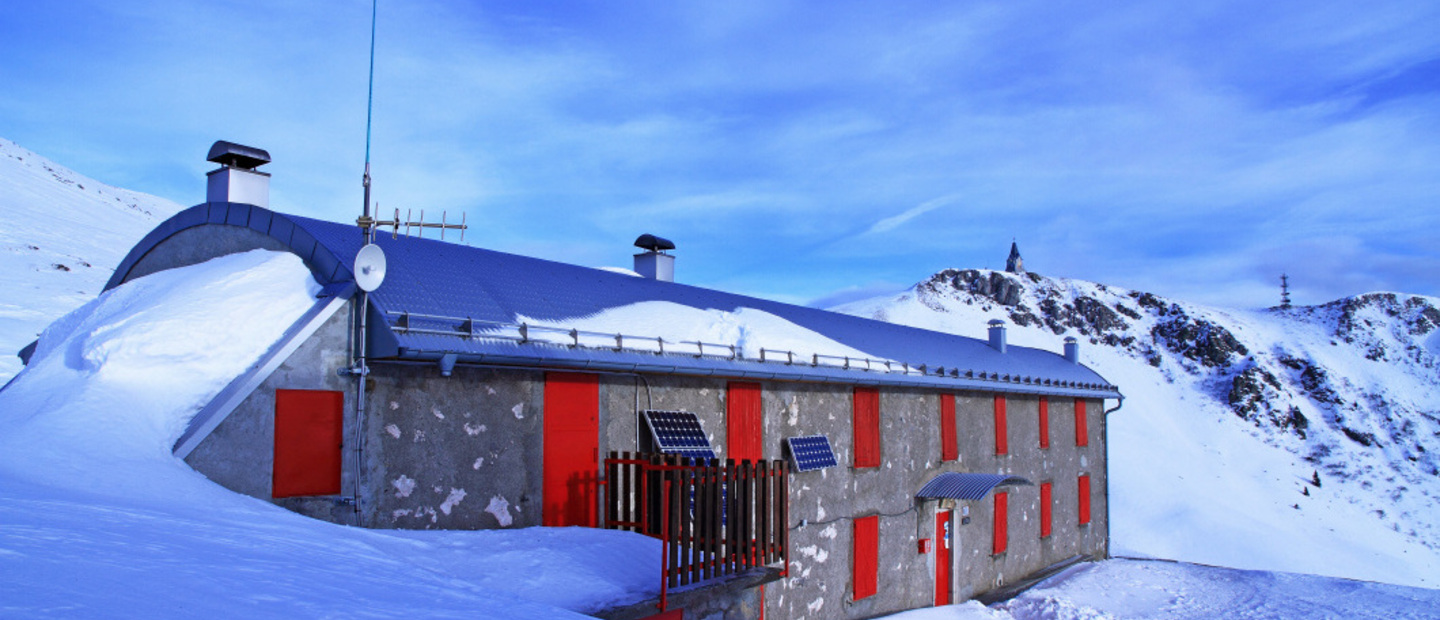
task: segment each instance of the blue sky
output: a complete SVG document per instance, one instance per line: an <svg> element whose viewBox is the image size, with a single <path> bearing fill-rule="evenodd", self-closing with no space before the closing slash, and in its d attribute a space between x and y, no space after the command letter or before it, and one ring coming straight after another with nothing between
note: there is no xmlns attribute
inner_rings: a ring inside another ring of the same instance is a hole
<svg viewBox="0 0 1440 620"><path fill-rule="evenodd" d="M676 241L678 281L797 303L824 303L898 291L945 267L1001 267L1013 237L1033 270L1229 306L1260 307L1278 302L1278 275L1290 273L1297 303L1316 303L1378 289L1440 296L1440 4L1432 2L1140 2L1103 4L1058 2L448 2L380 1L372 157L378 206L468 215L470 244L592 266L629 265L634 237L648 231ZM272 207L339 221L359 215L370 2L172 1L10 3L0 18L0 135L97 179L191 204L203 201L206 150L218 138L259 146L273 154Z"/></svg>

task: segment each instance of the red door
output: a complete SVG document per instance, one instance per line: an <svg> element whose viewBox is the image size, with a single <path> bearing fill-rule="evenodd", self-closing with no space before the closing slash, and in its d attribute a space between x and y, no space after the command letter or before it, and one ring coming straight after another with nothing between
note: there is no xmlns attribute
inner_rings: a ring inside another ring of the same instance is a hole
<svg viewBox="0 0 1440 620"><path fill-rule="evenodd" d="M763 426L761 388L760 383L732 382L727 385L727 418L726 433L727 439L726 458L739 460L759 460L763 458L762 438Z"/></svg>
<svg viewBox="0 0 1440 620"><path fill-rule="evenodd" d="M272 497L284 497L340 494L341 489L341 451L343 428L343 393L338 391L300 390L277 389L275 399L274 451L272 469Z"/></svg>
<svg viewBox="0 0 1440 620"><path fill-rule="evenodd" d="M598 470L598 418L599 400L597 375L577 373L547 373L545 379L543 414L543 498L542 525L596 527Z"/></svg>
<svg viewBox="0 0 1440 620"><path fill-rule="evenodd" d="M950 511L938 511L936 517L936 529L935 538L936 544L935 567L935 606L949 605L951 601L951 570L953 537L951 531Z"/></svg>

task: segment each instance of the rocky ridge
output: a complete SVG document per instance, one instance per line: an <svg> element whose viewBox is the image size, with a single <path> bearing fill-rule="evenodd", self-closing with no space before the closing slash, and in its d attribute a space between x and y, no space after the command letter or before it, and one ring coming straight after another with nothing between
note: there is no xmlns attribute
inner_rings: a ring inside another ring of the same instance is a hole
<svg viewBox="0 0 1440 620"><path fill-rule="evenodd" d="M1384 292L1364 294L1319 305L1240 311L1212 308L1098 283L979 269L947 269L931 276L896 298L871 300L840 307L840 311L980 338L987 319L1000 318L1012 323L1011 330L1036 336L1070 337L1142 361L1152 369L1150 380L1190 386L1215 407L1190 409L1188 415L1203 411L1227 411L1270 445L1295 454L1313 467L1313 479L1296 483L1295 491L1305 497L1325 481L1349 482L1353 501L1394 531L1405 533L1432 550L1440 550L1440 519L1429 515L1440 496L1440 298ZM1095 370L1126 389L1105 367Z"/></svg>

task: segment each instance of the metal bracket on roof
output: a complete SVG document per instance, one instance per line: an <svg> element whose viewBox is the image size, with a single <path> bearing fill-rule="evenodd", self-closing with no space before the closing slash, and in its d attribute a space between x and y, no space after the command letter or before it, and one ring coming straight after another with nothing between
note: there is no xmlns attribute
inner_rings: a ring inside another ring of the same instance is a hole
<svg viewBox="0 0 1440 620"><path fill-rule="evenodd" d="M475 326L475 322L471 317L467 317L460 327L460 331L465 332L468 338L472 339L476 337Z"/></svg>
<svg viewBox="0 0 1440 620"><path fill-rule="evenodd" d="M408 330L410 327L410 314L407 312L402 312L396 322L396 327Z"/></svg>

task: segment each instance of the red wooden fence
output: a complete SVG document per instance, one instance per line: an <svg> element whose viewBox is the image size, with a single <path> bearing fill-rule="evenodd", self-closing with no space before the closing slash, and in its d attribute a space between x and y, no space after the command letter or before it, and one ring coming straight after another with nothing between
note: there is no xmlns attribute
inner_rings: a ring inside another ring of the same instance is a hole
<svg viewBox="0 0 1440 620"><path fill-rule="evenodd" d="M661 598L663 611L666 590L734 574L750 568L777 563L788 565L788 474L785 461L696 460L669 455L611 452L605 462L605 527L642 533L660 538L664 543Z"/></svg>

